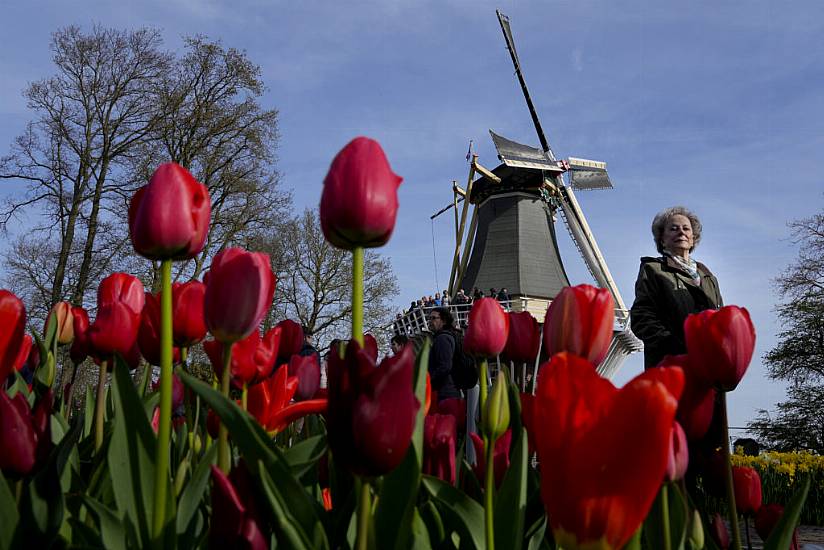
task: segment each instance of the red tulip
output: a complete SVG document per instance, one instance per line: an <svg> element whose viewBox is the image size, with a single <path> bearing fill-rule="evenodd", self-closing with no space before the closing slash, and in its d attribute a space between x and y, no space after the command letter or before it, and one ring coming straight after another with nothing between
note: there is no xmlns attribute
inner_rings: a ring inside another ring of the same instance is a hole
<svg viewBox="0 0 824 550"><path fill-rule="evenodd" d="M376 340L373 335L366 333L368 334L364 334L364 349L368 354L374 363L377 363L378 357L378 345Z"/></svg>
<svg viewBox="0 0 824 550"><path fill-rule="evenodd" d="M397 189L403 179L392 171L383 150L377 141L364 137L356 137L336 155L325 178L320 204L320 219L322 229L327 241L337 248L351 250L357 247L382 247L390 238L395 225L398 207Z"/></svg>
<svg viewBox="0 0 824 550"><path fill-rule="evenodd" d="M579 285L563 288L551 303L547 311L543 329L543 344L548 356L564 351L573 353L588 360L597 366L606 356L612 337L614 325L614 301L609 291L588 285Z"/></svg>
<svg viewBox="0 0 824 550"><path fill-rule="evenodd" d="M35 345L30 345L30 349L27 356L25 363L26 368L33 372L40 366L41 360L40 351L39 346Z"/></svg>
<svg viewBox="0 0 824 550"><path fill-rule="evenodd" d="M736 503L736 508L739 514L748 515L753 515L760 509L762 502L762 492L760 475L755 469L748 467L733 466L732 470L734 485L734 491Z"/></svg>
<svg viewBox="0 0 824 550"><path fill-rule="evenodd" d="M63 345L71 343L74 338L74 326L71 303L61 301L54 305L48 315L45 324L43 333L45 338L47 332L49 323L53 316L56 320L56 337L59 344Z"/></svg>
<svg viewBox="0 0 824 550"><path fill-rule="evenodd" d="M530 393L520 393L521 415L523 424L526 429L528 438L528 451L530 455L535 452L536 448L535 437L535 433L537 429L534 418L535 418L535 396Z"/></svg>
<svg viewBox="0 0 824 550"><path fill-rule="evenodd" d="M89 324L89 319L88 314L83 307L72 306L73 325L75 338L70 349L70 357L75 364L79 364L88 356L90 343L88 334Z"/></svg>
<svg viewBox="0 0 824 550"><path fill-rule="evenodd" d="M689 452L685 432L678 422L673 422L671 439L665 475L666 481L675 481L683 478L686 473L689 462Z"/></svg>
<svg viewBox="0 0 824 550"><path fill-rule="evenodd" d="M229 548L264 549L268 548L269 544L260 527L244 503L253 500L252 495L244 495L248 498L241 499L228 477L216 466L212 466L212 477L214 485L212 491L212 520L209 535L209 546L216 548L225 547Z"/></svg>
<svg viewBox="0 0 824 550"><path fill-rule="evenodd" d="M275 288L275 277L272 272L268 255L260 252L249 252L239 248L227 248L218 253L212 261L211 268L206 277L206 289L204 303L204 314L207 326L214 337L219 341L226 343L241 340L257 329L271 304Z"/></svg>
<svg viewBox="0 0 824 550"><path fill-rule="evenodd" d="M172 387L172 410L175 411L184 406L185 392L185 388L179 377L175 374L172 378L173 382ZM153 390L158 391L160 390L160 380L152 384Z"/></svg>
<svg viewBox="0 0 824 550"><path fill-rule="evenodd" d="M28 359L32 352L32 349L38 349L37 345L33 345L33 340L31 336L27 334L25 334L19 348L18 355L14 362L13 370L18 371L22 370L26 366ZM37 353L38 357L38 366L39 364L39 349Z"/></svg>
<svg viewBox="0 0 824 550"><path fill-rule="evenodd" d="M137 317L141 314L145 301L145 293L143 285L137 277L124 273L113 273L101 281L97 293L97 299L98 307L115 302L121 303L128 307Z"/></svg>
<svg viewBox="0 0 824 550"><path fill-rule="evenodd" d="M194 280L184 283L176 283L172 285L173 340L176 346L185 347L190 347L204 339L207 331L204 316L204 302L206 286L199 281Z"/></svg>
<svg viewBox="0 0 824 550"><path fill-rule="evenodd" d="M509 318L496 298L483 298L475 301L469 315L468 324L464 338L464 351L468 354L483 357L494 357L501 353L507 341L509 330Z"/></svg>
<svg viewBox="0 0 824 550"><path fill-rule="evenodd" d="M160 366L161 362L161 315L160 296L146 292L145 303L141 316L137 340L140 352L143 357L150 365ZM178 363L180 360L180 349L174 346L173 351L173 363Z"/></svg>
<svg viewBox="0 0 824 550"><path fill-rule="evenodd" d="M50 388L37 402L32 412L31 422L37 443L35 455L35 465L42 465L46 463L54 446L51 436L51 419L54 397Z"/></svg>
<svg viewBox="0 0 824 550"><path fill-rule="evenodd" d="M3 327L0 331L0 389L8 376L15 369L25 333L26 313L23 302L12 293L6 290L0 290L0 327Z"/></svg>
<svg viewBox="0 0 824 550"><path fill-rule="evenodd" d="M462 432L466 432L466 421L467 413L466 400L461 398L449 398L434 402L437 404L433 413L444 415L453 415L456 419L456 426L458 431Z"/></svg>
<svg viewBox="0 0 824 550"><path fill-rule="evenodd" d="M496 440L493 450L493 463L496 488L499 487L510 464L510 459L509 455L511 443L511 429L507 429L502 436ZM484 450L483 441L476 433L469 433L475 451L477 463L473 466L473 470L480 483L484 483L486 472L486 462Z"/></svg>
<svg viewBox="0 0 824 550"><path fill-rule="evenodd" d="M278 364L288 363L292 355L298 354L302 348L304 343L304 335L302 327L298 322L288 319L279 322L276 326L281 328L281 336L277 360Z"/></svg>
<svg viewBox="0 0 824 550"><path fill-rule="evenodd" d="M240 389L245 385L255 384L269 377L274 367L280 336L280 329L276 327L271 329L261 338L260 332L255 330L245 338L235 343L232 348L231 367L231 378L234 386ZM204 348L219 379L222 377L223 367L223 355L224 344L216 340L210 340L203 343Z"/></svg>
<svg viewBox="0 0 824 550"><path fill-rule="evenodd" d="M88 332L90 341L96 355L107 358L117 353L126 359L132 352L137 342L140 320L140 315L133 312L128 306L121 302L106 303L99 307L95 321L90 327Z"/></svg>
<svg viewBox="0 0 824 550"><path fill-rule="evenodd" d="M34 468L36 456L37 440L31 420L31 411L28 403L22 393L17 393L13 399L9 398L5 390L0 387L0 470L21 476L25 476Z"/></svg>
<svg viewBox="0 0 824 550"><path fill-rule="evenodd" d="M408 343L398 355L385 358L377 369L367 352L353 339L348 344L343 360L336 352L330 356L328 370L328 408L327 422L329 445L337 462L357 475L372 476L382 475L396 468L404 458L410 444L416 417L420 404L413 393L412 382L415 358L412 346Z"/></svg>
<svg viewBox="0 0 824 550"><path fill-rule="evenodd" d="M534 362L538 354L541 341L541 329L536 319L528 312L511 312L507 313L509 320L509 332L505 347L503 351L503 356L517 363L522 362Z"/></svg>
<svg viewBox="0 0 824 550"><path fill-rule="evenodd" d="M454 485L456 477L455 468L457 430L455 416L449 415L433 414L425 417L424 424L424 444L422 469L423 473L435 476L449 483Z"/></svg>
<svg viewBox="0 0 824 550"><path fill-rule="evenodd" d="M687 348L696 375L720 391L731 391L735 389L747 370L754 351L756 335L755 330L747 310L736 306L727 306L717 310L706 310L700 313L688 316L684 323L684 329Z"/></svg>
<svg viewBox="0 0 824 550"><path fill-rule="evenodd" d="M715 513L710 520L710 534L717 546L722 550L727 550L730 546L731 541L729 533L726 526L723 521L722 517L719 513Z"/></svg>
<svg viewBox="0 0 824 550"><path fill-rule="evenodd" d="M253 386L248 390L247 409L267 431L272 431L274 427L272 420L273 416L280 410L286 407L297 390L299 381L296 376L289 376L286 368L278 368L274 375L260 383Z"/></svg>
<svg viewBox="0 0 824 550"><path fill-rule="evenodd" d="M713 417L716 392L703 381L697 378L692 368L689 356L685 354L681 355L666 355L660 363L658 367L677 367L683 370L685 378L684 389L680 400L676 417L689 441L698 441L705 436L711 425Z"/></svg>
<svg viewBox="0 0 824 550"><path fill-rule="evenodd" d="M780 504L768 504L761 507L756 515L754 523L755 529L762 540L766 542L777 524L783 515L784 509ZM790 550L799 550L799 545L797 537L798 533L796 528L793 533Z"/></svg>
<svg viewBox="0 0 824 550"><path fill-rule="evenodd" d="M586 544L606 548L621 548L641 524L657 494L666 469L673 421L683 385L683 374L679 368L653 368L636 377L619 390L596 373L592 363L570 353L560 352L540 368L534 408L535 438L541 471L541 492L556 542L566 548L580 548Z"/></svg>
<svg viewBox="0 0 824 550"><path fill-rule="evenodd" d="M296 400L304 401L313 398L320 386L320 366L317 360L317 355L313 353L307 356L293 355L289 363L288 368L289 373L297 377L299 381L298 388L296 395Z"/></svg>
<svg viewBox="0 0 824 550"><path fill-rule="evenodd" d="M209 194L207 188L199 182L184 168L173 162L159 165L148 184L137 191L131 201L128 212L130 237L136 252L144 257L155 260L174 259L189 259L197 255L203 248L209 228L211 208Z"/></svg>

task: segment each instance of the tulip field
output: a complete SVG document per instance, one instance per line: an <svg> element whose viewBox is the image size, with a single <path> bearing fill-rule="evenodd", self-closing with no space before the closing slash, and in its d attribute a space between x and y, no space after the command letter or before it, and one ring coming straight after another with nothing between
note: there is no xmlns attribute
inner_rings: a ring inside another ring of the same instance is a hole
<svg viewBox="0 0 824 550"><path fill-rule="evenodd" d="M231 246L215 254L204 280L171 284L172 263L189 259L202 250L210 225L210 196L182 165L163 164L130 201L128 225L135 252L161 266L161 290L153 294L133 275L113 272L100 283L94 309L63 302L54 305L42 330L28 325L25 304L10 291L0 290L0 543L0 548L340 548L659 549L742 548L745 543L737 528L739 514L751 518L767 549L789 549L798 520L821 522L824 465L816 456L730 456L725 399L745 375L755 346L755 330L746 309L732 305L688 317L685 326L688 354L669 357L619 388L595 372L612 339L614 306L610 292L585 285L565 288L551 304L541 325L527 313L505 313L496 299L486 298L474 302L463 341L465 353L473 357L480 381L478 411L468 410L465 399L437 399L428 372L430 339L415 339L394 355L381 358L375 338L363 332L363 249L385 245L394 230L401 178L393 172L379 143L356 137L333 159L320 200L320 222L328 242L353 254L351 338L329 351L324 388L317 355L301 355L302 326L288 318L262 333L261 320L272 305L276 282L268 255ZM98 384L78 409L70 386L56 387L58 369L63 380L84 361L97 364ZM540 366L535 393L522 393L511 377L510 365L538 361ZM142 364L159 366L160 378L153 383ZM208 358L208 377L195 376L207 366L195 364L195 356ZM499 359L503 367L492 376L489 362ZM477 433L468 432L468 414L474 416ZM728 533L719 512L734 520Z"/></svg>

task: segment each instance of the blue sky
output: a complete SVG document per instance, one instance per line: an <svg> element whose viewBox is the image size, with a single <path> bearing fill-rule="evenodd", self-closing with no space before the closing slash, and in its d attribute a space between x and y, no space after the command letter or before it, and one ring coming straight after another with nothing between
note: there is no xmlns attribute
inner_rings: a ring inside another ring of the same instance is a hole
<svg viewBox="0 0 824 550"><path fill-rule="evenodd" d="M27 83L51 74L49 33L68 24L161 28L167 48L179 48L181 36L199 33L245 51L261 67L268 90L263 103L280 110L279 167L299 209L317 204L324 175L334 154L356 134L380 140L396 172L405 178L400 190L401 209L395 234L386 249L400 282L399 306L435 289L435 258L439 288L446 285L453 244L452 216L443 216L430 225L429 216L450 200L451 180L466 181L466 145L473 138L482 164L493 168L497 163L487 129L528 144L538 144L495 17L495 7L510 15L517 48L536 107L556 154L606 160L616 189L577 195L625 300L631 303L639 256L655 253L648 227L656 211L677 203L693 208L704 222L704 240L694 254L717 274L726 302L750 309L759 335L756 356L740 388L730 396L732 425L741 426L760 408L769 408L784 397L784 386L764 379L761 357L774 343L778 325L773 310L776 298L771 281L796 255L785 222L813 214L823 208L824 85L824 4L816 1L659 2L559 1L344 2L206 1L1 1L0 37L0 151L4 151L30 118L20 93ZM560 228L566 268L574 282L592 282ZM642 370L642 358L632 357L615 380L620 384ZM0 198L22 186L3 182Z"/></svg>

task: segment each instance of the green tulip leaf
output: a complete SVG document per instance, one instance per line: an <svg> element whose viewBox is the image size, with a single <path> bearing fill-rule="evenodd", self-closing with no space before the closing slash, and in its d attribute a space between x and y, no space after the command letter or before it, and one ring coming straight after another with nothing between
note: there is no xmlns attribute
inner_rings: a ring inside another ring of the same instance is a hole
<svg viewBox="0 0 824 550"><path fill-rule="evenodd" d="M443 522L436 506L430 499L419 507L419 513L428 530L428 540L436 542L435 546L439 545L445 538L446 534Z"/></svg>
<svg viewBox="0 0 824 550"><path fill-rule="evenodd" d="M148 547L152 540L152 517L154 505L154 489L156 437L151 427L141 400L130 376L126 365L122 360L116 359L113 371L111 396L114 410L112 437L108 449L108 468L115 491L113 496L119 512L124 514L135 528L137 546ZM171 495L171 482L167 479L167 495ZM167 512L173 512L173 504L167 503ZM166 527L170 526L167 517Z"/></svg>
<svg viewBox="0 0 824 550"><path fill-rule="evenodd" d="M191 478L184 488L179 500L177 515L177 532L179 536L192 531L190 528L193 522L196 518L196 513L202 502L210 478L211 466L215 461L218 445L212 445L204 454L197 465Z"/></svg>
<svg viewBox="0 0 824 550"><path fill-rule="evenodd" d="M327 451L327 444L325 435L317 435L310 437L295 444L290 448L284 451L283 455L290 467L293 475L298 478L302 477L309 470L316 467L318 462Z"/></svg>
<svg viewBox="0 0 824 550"><path fill-rule="evenodd" d="M511 454L511 464L504 477L500 490L495 494L494 511L495 537L496 547L517 550L522 548L527 498L527 483L528 461L527 435L525 430L520 429L518 436L513 430L514 447Z"/></svg>
<svg viewBox="0 0 824 550"><path fill-rule="evenodd" d="M627 543L623 546L622 550L642 550L641 538L642 540L641 533L643 526L640 526L635 532ZM674 545L673 548L677 548Z"/></svg>
<svg viewBox="0 0 824 550"><path fill-rule="evenodd" d="M428 550L433 547L429 538L429 533L426 526L418 512L417 509L413 509L411 528L411 543L406 546L412 550Z"/></svg>
<svg viewBox="0 0 824 550"><path fill-rule="evenodd" d="M527 541L527 546L528 550L538 550L546 547L546 541L545 539L547 523L546 515L544 514L534 522L527 531L525 537Z"/></svg>
<svg viewBox="0 0 824 550"><path fill-rule="evenodd" d="M328 541L318 515L320 504L307 493L300 482L293 476L289 464L265 430L246 412L240 409L236 403L230 400L206 384L178 368L177 373L183 383L198 395L218 415L228 428L231 440L240 450L252 472L258 474L269 502L272 507L280 534L292 540L294 531L298 533L296 540L307 541L311 548L328 548ZM283 510L291 519L291 525L286 525L278 510ZM254 465L258 462L262 463L258 469ZM267 473L265 479L261 472Z"/></svg>
<svg viewBox="0 0 824 550"><path fill-rule="evenodd" d="M667 504L669 521L670 547L674 550L680 550L684 548L689 520L689 511L685 500L677 486L671 483L665 482L658 494L643 524L643 532L648 548L665 548L664 541L664 498L668 499Z"/></svg>
<svg viewBox="0 0 824 550"><path fill-rule="evenodd" d="M290 512L289 502L283 496L270 476L262 462L258 462L258 474L262 482L262 488L267 500L271 507L278 531L284 546L297 550L313 548L312 543L307 534L298 524Z"/></svg>
<svg viewBox="0 0 824 550"><path fill-rule="evenodd" d="M458 533L461 538L461 547L475 548L480 549L485 548L484 517L484 511L481 505L467 496L458 489L436 477L426 475L422 476L422 484L438 506L441 517L445 519L445 523Z"/></svg>
<svg viewBox="0 0 824 550"><path fill-rule="evenodd" d="M86 385L86 392L84 404L83 421L83 429L82 436L84 440L92 434L93 426L95 415L95 394L91 385Z"/></svg>
<svg viewBox="0 0 824 550"><path fill-rule="evenodd" d="M19 519L19 515L15 498L8 485L4 476L0 475L0 515L3 519L0 523L0 549L6 549L10 548Z"/></svg>
<svg viewBox="0 0 824 550"><path fill-rule="evenodd" d="M92 497L84 496L83 502L97 519L100 531L102 546L107 549L127 550L126 540L128 540L126 536L123 518L117 516L117 514L109 508Z"/></svg>
<svg viewBox="0 0 824 550"><path fill-rule="evenodd" d="M793 496L780 519L774 528L764 545L764 550L781 550L789 548L792 541L793 533L797 525L810 488L812 475L807 477L803 485Z"/></svg>
<svg viewBox="0 0 824 550"><path fill-rule="evenodd" d="M421 474L415 450L410 446L403 461L394 471L384 477L380 492L375 518L376 539L380 548L405 548L408 543L412 528L413 515Z"/></svg>

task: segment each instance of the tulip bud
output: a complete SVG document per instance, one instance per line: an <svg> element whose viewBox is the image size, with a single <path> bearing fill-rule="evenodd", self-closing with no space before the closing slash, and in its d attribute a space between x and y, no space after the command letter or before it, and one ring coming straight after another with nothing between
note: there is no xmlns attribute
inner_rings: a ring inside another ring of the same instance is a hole
<svg viewBox="0 0 824 550"><path fill-rule="evenodd" d="M551 303L546 314L543 331L544 348L549 356L565 351L575 354L588 360L597 366L606 356L612 337L614 321L614 301L608 289L599 289L589 285L578 285L563 288Z"/></svg>
<svg viewBox="0 0 824 550"><path fill-rule="evenodd" d="M715 513L710 520L710 533L717 546L722 550L727 550L730 545L730 536L726 526L723 521L719 513Z"/></svg>
<svg viewBox="0 0 824 550"><path fill-rule="evenodd" d="M480 357L494 357L501 353L507 341L509 330L509 318L495 298L482 298L475 301L470 312L466 331L463 343L464 351L468 354Z"/></svg>
<svg viewBox="0 0 824 550"><path fill-rule="evenodd" d="M755 330L747 310L736 306L727 306L717 310L707 310L688 316L684 323L684 330L687 349L695 374L719 391L733 391L745 374L754 351L756 335Z"/></svg>
<svg viewBox="0 0 824 550"><path fill-rule="evenodd" d="M89 338L88 334L89 324L89 319L88 314L84 308L80 307L72 307L73 327L75 338L70 349L70 356L72 361L76 364L82 363L89 354Z"/></svg>
<svg viewBox="0 0 824 550"><path fill-rule="evenodd" d="M23 303L19 298L9 291L0 289L0 327L3 327L0 331L0 387L2 387L7 377L15 368L20 350L24 339L26 319L26 311Z"/></svg>
<svg viewBox="0 0 824 550"><path fill-rule="evenodd" d="M493 446L493 464L496 487L500 487L506 472L510 465L510 459L509 455L511 443L512 434L511 430L506 430L502 436L497 439ZM484 449L483 441L476 433L469 433L470 439L474 448L477 462L473 469L478 480L484 480L486 471L486 459Z"/></svg>
<svg viewBox="0 0 824 550"><path fill-rule="evenodd" d="M733 466L732 470L733 476L736 507L739 514L748 515L753 515L760 509L762 501L762 492L760 475L755 469L748 467L743 467Z"/></svg>
<svg viewBox="0 0 824 550"><path fill-rule="evenodd" d="M509 400L507 388L507 379L505 373L499 373L494 383L486 402L486 408L483 419L483 428L491 443L495 441L508 429L510 421L510 413Z"/></svg>
<svg viewBox="0 0 824 550"><path fill-rule="evenodd" d="M38 368L36 372L36 379L43 387L50 388L54 382L56 374L56 361L52 351L48 352L46 360L42 367Z"/></svg>
<svg viewBox="0 0 824 550"><path fill-rule="evenodd" d="M324 180L319 213L322 230L327 241L337 248L351 250L357 247L382 247L390 238L394 228L398 209L397 189L403 179L393 172L378 141L363 137L356 137L336 155Z"/></svg>
<svg viewBox="0 0 824 550"><path fill-rule="evenodd" d="M72 314L72 306L68 302L62 301L53 306L47 317L44 329L44 335L47 334L50 321L54 318L56 322L56 337L58 344L63 345L70 344L74 339L74 318Z"/></svg>
<svg viewBox="0 0 824 550"><path fill-rule="evenodd" d="M207 326L216 340L226 343L235 342L241 340L257 330L261 321L272 303L276 280L271 268L268 254L258 252L249 252L240 248L227 248L218 253L213 260L206 278L206 289L204 301L204 314Z"/></svg>
<svg viewBox="0 0 824 550"><path fill-rule="evenodd" d="M692 549L699 550L704 548L705 540L704 529L699 511L696 508L692 513L689 525L688 540Z"/></svg>
<svg viewBox="0 0 824 550"><path fill-rule="evenodd" d="M783 515L784 509L780 504L769 504L761 507L756 515L754 524L756 531L761 539L766 542ZM798 532L797 527L793 533L789 550L799 550L799 544L797 538Z"/></svg>
<svg viewBox="0 0 824 550"><path fill-rule="evenodd" d="M681 479L685 474L688 466L689 458L689 451L687 446L686 435L677 420L673 425L665 477L666 481L675 481Z"/></svg>
<svg viewBox="0 0 824 550"><path fill-rule="evenodd" d="M209 194L207 188L199 182L184 168L174 163L165 163L158 167L147 185L137 191L131 201L128 215L130 236L136 252L144 257L155 260L192 258L200 252L204 246L209 227L211 207Z"/></svg>

